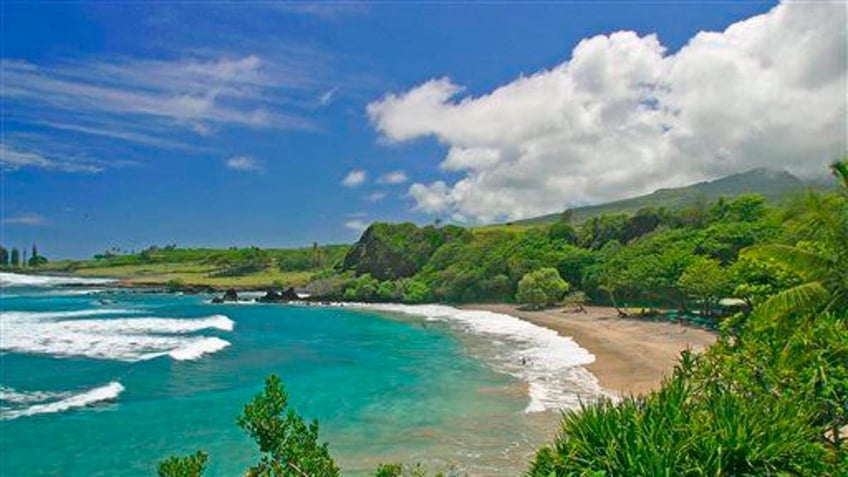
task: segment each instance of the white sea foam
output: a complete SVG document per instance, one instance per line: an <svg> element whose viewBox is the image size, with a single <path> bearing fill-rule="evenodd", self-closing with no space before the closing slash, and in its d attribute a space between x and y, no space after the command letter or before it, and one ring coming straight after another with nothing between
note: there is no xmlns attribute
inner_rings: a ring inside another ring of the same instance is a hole
<svg viewBox="0 0 848 477"><path fill-rule="evenodd" d="M69 277L63 276L31 275L4 272L0 272L0 286L6 287L19 286L41 287L61 285L102 284L113 283L114 279Z"/></svg>
<svg viewBox="0 0 848 477"><path fill-rule="evenodd" d="M71 409L89 406L99 402L115 400L126 389L119 382L113 381L106 385L88 390L77 394L67 393L51 393L39 392L21 393L4 387L4 390L17 396L34 396L47 397L26 408L14 409L5 408L0 413L0 418L7 420L39 414L64 412ZM49 402L42 402L49 399L56 399Z"/></svg>
<svg viewBox="0 0 848 477"><path fill-rule="evenodd" d="M184 346L168 353L172 358L180 361L187 360L195 360L206 354L211 354L227 347L230 343L222 339L215 337L210 337L199 340L190 342Z"/></svg>
<svg viewBox="0 0 848 477"><path fill-rule="evenodd" d="M581 402L593 399L604 394L596 378L583 367L596 359L590 352L580 346L571 338L562 336L554 331L508 315L485 311L463 310L440 305L348 304L378 310L418 315L429 321L444 321L462 330L486 338L488 342L501 345L471 350L497 371L507 373L528 383L530 402L524 412L539 412L551 409L574 408Z"/></svg>
<svg viewBox="0 0 848 477"><path fill-rule="evenodd" d="M22 404L35 403L67 397L71 393L59 392L35 391L27 392L18 391L12 388L4 386L0 386L0 401L15 404Z"/></svg>
<svg viewBox="0 0 848 477"><path fill-rule="evenodd" d="M0 317L17 320L36 320L40 321L70 318L76 318L103 315L115 315L134 314L143 313L139 310L110 308L100 308L96 309L89 309L65 311L48 311L44 312L38 311L6 311L0 312Z"/></svg>
<svg viewBox="0 0 848 477"><path fill-rule="evenodd" d="M81 318L87 316L132 312L133 310L95 309L75 312L27 312L13 311L0 313L0 351L57 356L82 356L91 358L132 362L167 356L177 360L191 360L221 350L230 344L224 340L216 337L196 336L185 336L203 330L232 331L235 322L222 314L199 318L161 318L157 317Z"/></svg>

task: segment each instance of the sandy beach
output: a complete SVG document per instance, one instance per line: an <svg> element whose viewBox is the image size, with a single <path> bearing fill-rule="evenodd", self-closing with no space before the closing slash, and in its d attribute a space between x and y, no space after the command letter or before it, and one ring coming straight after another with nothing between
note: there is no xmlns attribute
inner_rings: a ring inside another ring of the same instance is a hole
<svg viewBox="0 0 848 477"><path fill-rule="evenodd" d="M716 335L706 330L675 324L619 317L613 308L586 306L585 313L574 311L574 307L556 308L539 311L521 311L516 305L500 304L474 304L463 308L484 310L511 315L554 330L564 336L572 337L582 346L595 355L596 361L587 367L598 379L603 388L619 395L640 394L658 388L663 377L671 372L681 352L689 347L695 351L702 351L716 341Z"/></svg>

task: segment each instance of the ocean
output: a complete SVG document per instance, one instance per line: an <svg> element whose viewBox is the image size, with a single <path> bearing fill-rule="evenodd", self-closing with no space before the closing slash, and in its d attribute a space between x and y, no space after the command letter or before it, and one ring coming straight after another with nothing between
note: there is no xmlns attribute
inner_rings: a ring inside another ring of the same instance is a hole
<svg viewBox="0 0 848 477"><path fill-rule="evenodd" d="M211 455L207 476L239 476L257 458L255 446L235 422L244 404L262 389L264 377L273 372L283 379L293 407L307 419L319 419L321 440L326 440L344 475L366 475L382 462L425 463L432 466L452 466L473 475L517 475L526 469L535 449L553 436L561 410L602 395L595 378L583 367L595 358L571 339L506 315L441 306L368 305L320 306L260 304L250 301L213 306L208 295L159 294L109 288L109 282L0 273L0 476L154 476L159 459L202 449Z"/></svg>

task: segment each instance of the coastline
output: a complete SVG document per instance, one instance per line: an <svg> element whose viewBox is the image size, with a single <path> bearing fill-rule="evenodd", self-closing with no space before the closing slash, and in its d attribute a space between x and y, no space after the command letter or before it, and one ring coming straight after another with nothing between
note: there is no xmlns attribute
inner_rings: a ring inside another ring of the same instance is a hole
<svg viewBox="0 0 848 477"><path fill-rule="evenodd" d="M688 348L700 353L714 343L718 337L710 331L677 324L634 319L620 318L612 307L585 306L586 313L577 312L570 308L561 307L537 311L521 311L516 305L504 304L470 304L459 307L468 310L483 310L512 316L555 331L563 336L571 337L595 356L595 361L585 366L598 380L601 386L607 391L617 395L643 394L659 388L663 377L671 373L681 352Z"/></svg>
<svg viewBox="0 0 848 477"><path fill-rule="evenodd" d="M657 389L665 376L671 372L679 357L681 351L690 348L697 352L703 351L716 341L716 335L710 331L678 324L636 319L619 318L614 308L586 305L584 313L561 307L535 311L522 310L514 304L490 303L456 305L458 310L475 311L486 311L510 316L553 331L564 337L571 338L595 356L594 362L582 365L594 376L605 391L615 395L642 394ZM183 285L178 287L169 287L161 283L139 283L120 278L96 278L67 275L62 278L70 280L62 286L76 287L90 285L112 288L166 293L180 291L190 294L203 293L217 293L230 287ZM264 291L267 287L247 286L233 286L240 293L251 291ZM61 277L56 274L37 276L46 282ZM372 304L376 308L381 308L380 304ZM314 300L302 300L307 303Z"/></svg>

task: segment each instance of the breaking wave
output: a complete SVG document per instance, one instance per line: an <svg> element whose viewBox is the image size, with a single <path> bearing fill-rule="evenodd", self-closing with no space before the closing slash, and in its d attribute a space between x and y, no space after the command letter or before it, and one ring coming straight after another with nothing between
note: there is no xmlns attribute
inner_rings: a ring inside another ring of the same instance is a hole
<svg viewBox="0 0 848 477"><path fill-rule="evenodd" d="M422 316L431 321L443 321L452 326L486 339L486 346L473 346L470 351L489 364L494 370L514 376L528 384L530 401L524 412L540 412L553 409L574 408L582 402L605 395L596 378L584 366L595 361L595 356L568 337L562 336L554 331L508 315L486 311L463 310L441 305L353 304L364 308Z"/></svg>
<svg viewBox="0 0 848 477"><path fill-rule="evenodd" d="M7 287L19 286L38 287L47 287L59 285L83 285L88 284L95 285L99 285L116 282L112 279L71 277L61 276L29 275L16 273L0 272L0 286Z"/></svg>
<svg viewBox="0 0 848 477"><path fill-rule="evenodd" d="M18 311L0 312L0 351L57 356L61 357L80 356L97 359L131 362L147 360L162 356L169 356L176 360L194 360L228 347L230 343L218 337L194 336L190 334L205 330L233 331L234 322L226 316L218 315L196 318L127 317L109 318L84 318L107 314L139 313L133 310L105 309L56 312L24 312Z"/></svg>
<svg viewBox="0 0 848 477"><path fill-rule="evenodd" d="M76 394L68 392L61 393L41 392L20 392L10 388L4 387L0 391L0 400L15 404L32 404L27 407L17 408L4 407L0 412L0 419L9 420L32 415L63 412L71 409L87 407L100 402L115 400L125 390L124 386L115 380L106 385L95 388Z"/></svg>

